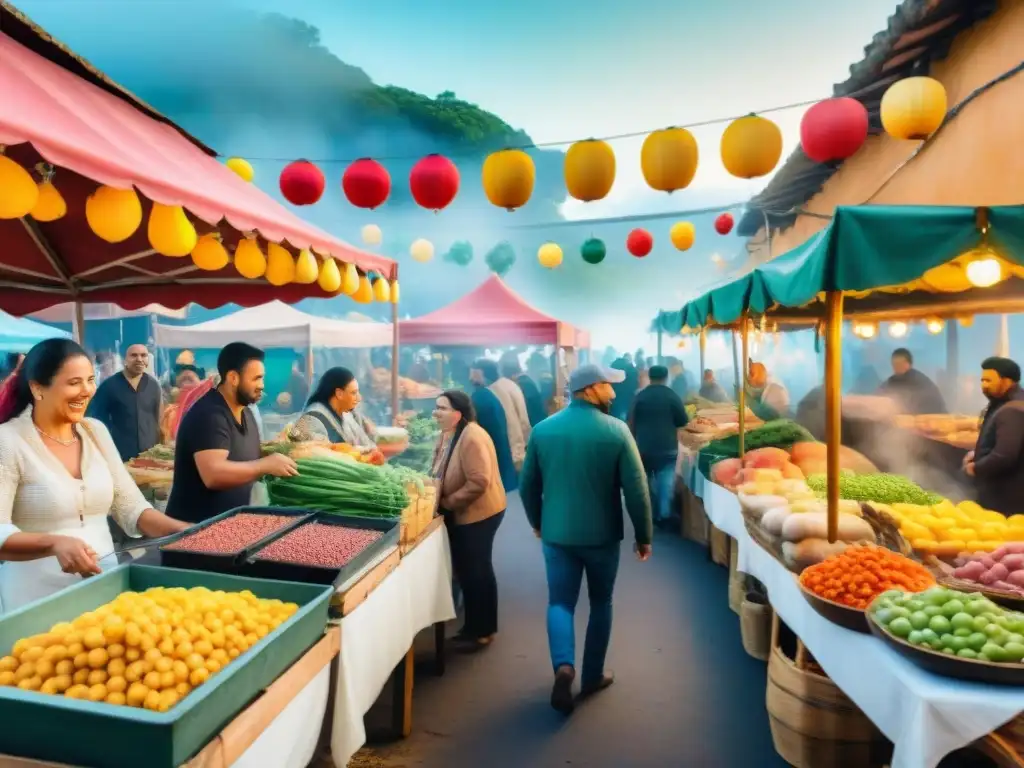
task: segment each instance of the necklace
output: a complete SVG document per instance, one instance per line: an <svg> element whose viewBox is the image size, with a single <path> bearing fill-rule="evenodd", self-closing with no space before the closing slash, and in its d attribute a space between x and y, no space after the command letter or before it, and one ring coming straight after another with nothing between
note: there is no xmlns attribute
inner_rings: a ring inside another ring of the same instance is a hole
<svg viewBox="0 0 1024 768"><path fill-rule="evenodd" d="M72 439L67 441L51 436L37 426L35 428L40 435L52 441L65 447L73 446L78 440L78 435L73 435Z"/></svg>

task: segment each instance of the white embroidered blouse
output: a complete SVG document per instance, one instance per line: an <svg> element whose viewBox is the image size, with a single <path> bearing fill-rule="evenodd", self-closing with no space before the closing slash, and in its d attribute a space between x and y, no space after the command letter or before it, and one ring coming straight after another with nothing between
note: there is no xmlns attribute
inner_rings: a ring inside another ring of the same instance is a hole
<svg viewBox="0 0 1024 768"><path fill-rule="evenodd" d="M150 506L123 465L107 428L98 420L86 419L87 428L75 427L82 446L81 479L74 478L55 455L48 450L34 425L31 408L0 427L0 547L10 535L19 532L77 536L91 546L101 558L110 555L114 549L107 522L108 514L130 536L139 538L138 519ZM9 611L76 583L80 577L62 573L55 557L32 561L4 563L0 569L0 605L4 611ZM100 564L104 567L116 566L116 558L110 557Z"/></svg>

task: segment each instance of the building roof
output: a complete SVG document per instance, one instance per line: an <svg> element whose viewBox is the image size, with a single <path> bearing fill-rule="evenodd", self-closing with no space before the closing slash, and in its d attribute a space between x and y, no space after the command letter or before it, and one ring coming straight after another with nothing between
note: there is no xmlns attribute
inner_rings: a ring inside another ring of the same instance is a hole
<svg viewBox="0 0 1024 768"><path fill-rule="evenodd" d="M850 96L864 104L869 114L869 131L874 134L882 132L879 109L882 96L890 84L907 76L927 74L933 62L943 59L957 36L994 13L998 6L998 0L904 0L889 19L887 28L877 34L865 49L864 58L850 67L850 78L833 87L833 97ZM801 206L815 196L842 164L816 164L798 147L786 161L763 191L752 199L739 223L738 234L749 237L757 233L764 225L766 216L773 228L787 228L797 219Z"/></svg>

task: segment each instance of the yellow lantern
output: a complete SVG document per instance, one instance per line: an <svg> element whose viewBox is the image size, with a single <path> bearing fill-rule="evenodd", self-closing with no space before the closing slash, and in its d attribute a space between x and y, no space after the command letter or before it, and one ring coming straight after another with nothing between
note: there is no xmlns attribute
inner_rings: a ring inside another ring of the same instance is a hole
<svg viewBox="0 0 1024 768"><path fill-rule="evenodd" d="M410 247L410 253L413 259L420 263L426 263L433 259L434 253L434 246L430 241L421 238L413 242Z"/></svg>
<svg viewBox="0 0 1024 768"><path fill-rule="evenodd" d="M390 284L384 277L379 277L372 285L373 297L375 301L385 303L390 302Z"/></svg>
<svg viewBox="0 0 1024 768"><path fill-rule="evenodd" d="M536 173L533 159L524 151L516 149L507 149L489 154L485 160L482 170L482 185L488 199L493 205L511 211L523 206L528 202L533 192Z"/></svg>
<svg viewBox="0 0 1024 768"><path fill-rule="evenodd" d="M197 243L191 254L192 260L196 267L205 271L217 271L226 267L230 260L226 250L216 235L212 234L206 234L199 238Z"/></svg>
<svg viewBox="0 0 1024 768"><path fill-rule="evenodd" d="M730 174L739 178L750 179L764 176L772 172L781 158L783 144L781 131L776 124L768 119L752 114L733 121L723 132L720 148L723 165Z"/></svg>
<svg viewBox="0 0 1024 768"><path fill-rule="evenodd" d="M341 274L338 267L337 261L332 257L328 256L323 261L320 267L317 281L319 286L324 292L332 294L336 293L341 287L342 283Z"/></svg>
<svg viewBox="0 0 1024 768"><path fill-rule="evenodd" d="M39 183L37 201L29 214L36 220L43 223L59 220L67 214L67 206L65 200L49 178Z"/></svg>
<svg viewBox="0 0 1024 768"><path fill-rule="evenodd" d="M358 290L351 296L357 303L366 304L372 302L374 297L372 289L368 278L366 274L360 276Z"/></svg>
<svg viewBox="0 0 1024 768"><path fill-rule="evenodd" d="M288 284L294 281L296 273L296 264L290 253L283 247L276 243L269 243L267 250L267 266L265 276L270 284L278 287Z"/></svg>
<svg viewBox="0 0 1024 768"><path fill-rule="evenodd" d="M695 238L695 230L694 225L690 222L682 221L674 224L670 230L670 239L674 247L681 251L686 251L694 244Z"/></svg>
<svg viewBox="0 0 1024 768"><path fill-rule="evenodd" d="M564 161L564 178L569 195L584 202L597 201L607 196L613 185L616 173L616 162L613 150L606 142L592 139L577 142L568 148Z"/></svg>
<svg viewBox="0 0 1024 768"><path fill-rule="evenodd" d="M94 233L102 239L110 243L124 242L136 232L142 222L142 207L134 188L123 190L105 186L101 186L87 198L85 208L87 222Z"/></svg>
<svg viewBox="0 0 1024 768"><path fill-rule="evenodd" d="M893 138L905 140L924 140L937 130L945 118L947 111L947 95L944 86L932 77L907 77L894 83L887 89L880 102L880 115L883 128Z"/></svg>
<svg viewBox="0 0 1024 768"><path fill-rule="evenodd" d="M360 288L360 276L357 269L354 264L349 263L345 265L341 283L341 292L350 296L354 295Z"/></svg>
<svg viewBox="0 0 1024 768"><path fill-rule="evenodd" d="M538 260L542 266L549 269L553 269L559 266L563 260L563 253L561 247L554 243L545 243L539 248L537 256Z"/></svg>
<svg viewBox="0 0 1024 768"><path fill-rule="evenodd" d="M390 300L392 304L398 304L400 294L399 283L397 279L396 279L391 282L390 291Z"/></svg>
<svg viewBox="0 0 1024 768"><path fill-rule="evenodd" d="M232 157L225 162L226 166L230 169L246 182L252 182L254 178L254 171L250 163L242 158Z"/></svg>
<svg viewBox="0 0 1024 768"><path fill-rule="evenodd" d="M257 279L265 275L267 267L267 261L256 240L247 238L240 241L236 247L234 257L234 265L239 274L248 279Z"/></svg>
<svg viewBox="0 0 1024 768"><path fill-rule="evenodd" d="M370 246L379 246L382 242L382 232L379 226L373 224L369 224L362 227L361 233L361 237L364 244Z"/></svg>
<svg viewBox="0 0 1024 768"><path fill-rule="evenodd" d="M687 187L692 181L697 170L699 154L696 140L690 132L684 128L675 127L653 132L646 137L641 148L641 170L648 185L655 190L669 193Z"/></svg>
<svg viewBox="0 0 1024 768"><path fill-rule="evenodd" d="M317 259L309 249L302 249L298 255L295 266L295 274L294 281L299 284L311 284L317 281L319 269Z"/></svg>
<svg viewBox="0 0 1024 768"><path fill-rule="evenodd" d="M36 205L39 197L39 189L31 174L20 165L10 158L0 154L0 219L17 219L29 214Z"/></svg>
<svg viewBox="0 0 1024 768"><path fill-rule="evenodd" d="M162 255L170 257L183 257L189 255L197 244L198 237L194 227L180 206L169 206L154 202L150 213L147 230L148 237L151 247Z"/></svg>

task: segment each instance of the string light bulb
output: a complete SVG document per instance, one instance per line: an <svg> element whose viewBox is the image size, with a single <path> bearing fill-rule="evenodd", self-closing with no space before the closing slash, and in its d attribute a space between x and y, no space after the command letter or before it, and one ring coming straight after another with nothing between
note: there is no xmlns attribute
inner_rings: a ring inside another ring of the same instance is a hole
<svg viewBox="0 0 1024 768"><path fill-rule="evenodd" d="M926 328L930 334L936 335L942 332L945 326L945 322L939 318L931 318L926 321Z"/></svg>
<svg viewBox="0 0 1024 768"><path fill-rule="evenodd" d="M901 321L890 323L889 329L889 333L892 338L902 338L906 336L908 331L908 327L906 323Z"/></svg>
<svg viewBox="0 0 1024 768"><path fill-rule="evenodd" d="M981 288L991 287L1002 280L1002 268L999 260L993 257L986 257L970 261L966 267L966 275L968 280L973 286Z"/></svg>
<svg viewBox="0 0 1024 768"><path fill-rule="evenodd" d="M874 338L877 334L877 326L872 323L864 323L862 322L853 324L853 334L859 338L866 340Z"/></svg>

